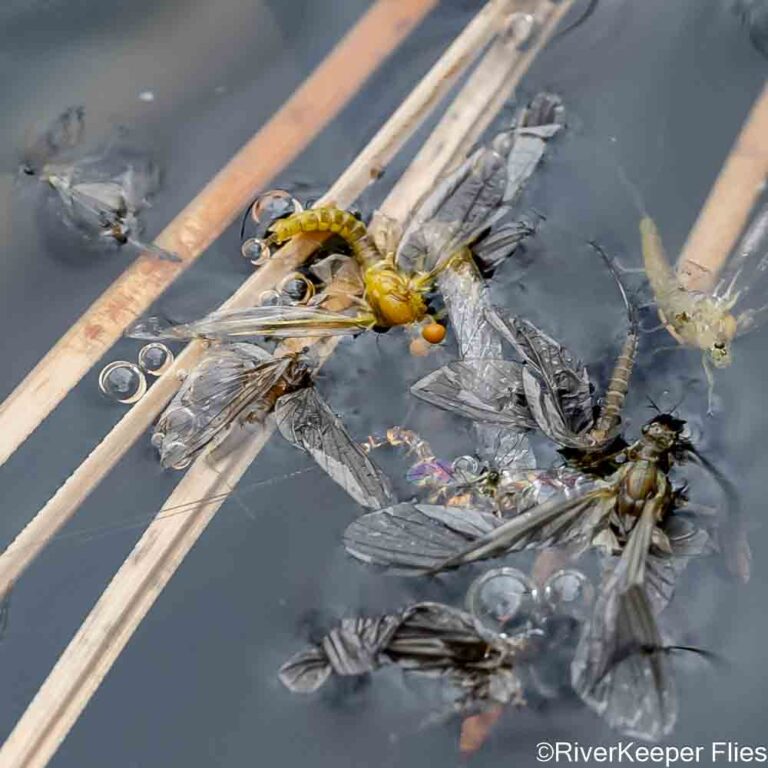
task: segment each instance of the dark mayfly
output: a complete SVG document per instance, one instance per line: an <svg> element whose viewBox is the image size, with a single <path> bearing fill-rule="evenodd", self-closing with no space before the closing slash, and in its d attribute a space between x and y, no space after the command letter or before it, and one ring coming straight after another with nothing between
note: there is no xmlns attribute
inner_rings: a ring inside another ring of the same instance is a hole
<svg viewBox="0 0 768 768"><path fill-rule="evenodd" d="M606 477L599 465L579 488L550 499L506 521L481 511L430 505L400 505L362 516L347 528L344 538L346 548L355 558L415 573L431 573L524 549L557 546L597 547L611 557L592 618L587 623L572 666L574 688L589 705L604 716L612 726L630 734L655 739L670 731L676 718L676 700L667 656L663 653L655 616L670 600L677 576L689 557L709 551L709 535L683 515L684 498L673 489L667 474L676 459L697 455L683 434L684 421L662 414L645 425L639 440L605 462L618 468ZM749 559L745 541L741 555Z"/></svg>
<svg viewBox="0 0 768 768"><path fill-rule="evenodd" d="M552 658L573 645L577 631L592 603L594 590L584 575L574 570L559 571L538 589L523 573L510 567L487 571L470 585L465 599L466 610L431 602L419 602L397 613L368 618L346 618L309 648L298 653L280 668L280 680L294 693L312 693L333 676L358 676L388 665L395 665L410 673L442 678L454 689L453 710L465 714L486 711L508 703L522 705L528 684L534 692L550 697L555 686L562 671Z"/></svg>
<svg viewBox="0 0 768 768"><path fill-rule="evenodd" d="M477 246L485 260L493 264L510 254L533 230L526 222L502 221L527 172L532 171L530 154L544 149L531 149L529 142L541 143L560 129L561 124L533 125L526 123L498 136L491 146L479 148L437 183L402 230L397 222L377 212L369 228L350 213L329 205L297 212L273 222L263 246L269 249L303 233L328 232L343 238L358 264L364 289L362 299L357 296L352 314L328 311L314 302L307 306L262 306L215 312L197 321L173 326L153 318L132 328L131 335L140 338L187 338L199 336L220 339L266 336L295 337L356 334L369 329L384 330L399 326L420 328L426 341L439 344L446 332L431 317L428 298L440 276L470 257L471 249ZM530 118L554 119L560 114L554 106L550 111L538 110ZM528 149L525 157L514 148L520 143Z"/></svg>
<svg viewBox="0 0 768 768"><path fill-rule="evenodd" d="M310 454L320 467L361 505L374 509L392 503L393 497L387 479L352 439L342 423L312 385L311 371L306 362L296 355L274 356L254 344L237 343L213 346L187 377L157 423L152 438L153 445L158 449L163 467L183 468L205 449L212 450L226 439L234 427L263 422L272 412L282 435L292 444Z"/></svg>
<svg viewBox="0 0 768 768"><path fill-rule="evenodd" d="M588 373L583 363L561 345L526 320L493 308L485 309L485 318L501 337L511 344L522 359L523 363L498 359L465 360L448 364L413 385L410 391L416 396L446 410L458 413L481 423L522 430L539 429L561 447L584 453L604 451L616 437L637 348L638 330L636 313L614 267L605 257L620 290L628 315L628 333L610 379L602 406L596 417Z"/></svg>
<svg viewBox="0 0 768 768"><path fill-rule="evenodd" d="M22 169L25 174L39 178L55 190L61 202L66 222L87 235L96 235L119 245L130 244L158 258L179 262L178 257L156 246L140 240L141 231L140 212L149 205L149 199L159 185L158 167L144 158L125 156L111 144L98 155L82 157L76 160L67 160L60 156L71 152L81 142L84 130L84 113L82 108L70 108L60 115L42 135L33 141L27 149Z"/></svg>

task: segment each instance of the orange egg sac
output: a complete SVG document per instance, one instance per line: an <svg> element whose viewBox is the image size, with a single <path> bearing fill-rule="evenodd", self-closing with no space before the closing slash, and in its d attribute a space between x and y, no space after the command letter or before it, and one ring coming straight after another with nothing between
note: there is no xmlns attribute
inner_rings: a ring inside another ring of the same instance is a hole
<svg viewBox="0 0 768 768"><path fill-rule="evenodd" d="M424 339L431 344L439 344L444 340L446 333L446 328L442 324L436 323L430 323L423 328L421 332Z"/></svg>

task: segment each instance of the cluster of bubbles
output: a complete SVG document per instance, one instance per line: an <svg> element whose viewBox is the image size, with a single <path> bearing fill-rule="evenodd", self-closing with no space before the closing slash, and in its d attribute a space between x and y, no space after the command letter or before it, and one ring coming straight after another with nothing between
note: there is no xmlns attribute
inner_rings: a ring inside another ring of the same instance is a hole
<svg viewBox="0 0 768 768"><path fill-rule="evenodd" d="M487 571L471 584L466 596L467 609L474 619L478 631L484 636L509 638L532 631L547 614L570 617L580 622L586 619L594 602L595 590L589 579L582 572L572 569L562 569L551 575L540 589L530 578L516 568L502 567Z"/></svg>
<svg viewBox="0 0 768 768"><path fill-rule="evenodd" d="M146 376L159 377L173 364L174 356L172 352L165 344L158 342L152 342L147 344L139 351L137 363L120 360L109 363L101 370L97 385L104 396L113 401L124 404L132 404L139 401L144 395L148 388Z"/></svg>
<svg viewBox="0 0 768 768"><path fill-rule="evenodd" d="M269 230L274 221L304 210L300 202L285 190L269 190L257 198L250 210L250 217L256 228L256 233L242 242L241 249L242 256L256 267L262 266L269 260L271 253Z"/></svg>
<svg viewBox="0 0 768 768"><path fill-rule="evenodd" d="M275 288L264 291L259 297L258 302L261 306L307 305L314 296L316 291L314 283L305 275L299 272L293 272L285 277Z"/></svg>

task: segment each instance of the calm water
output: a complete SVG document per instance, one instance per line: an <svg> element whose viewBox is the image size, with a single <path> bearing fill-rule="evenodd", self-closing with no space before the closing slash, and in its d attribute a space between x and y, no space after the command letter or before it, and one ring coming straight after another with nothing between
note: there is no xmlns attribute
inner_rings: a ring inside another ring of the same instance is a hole
<svg viewBox="0 0 768 768"><path fill-rule="evenodd" d="M138 631L53 761L54 766L240 766L249 764L375 766L456 765L457 721L425 727L431 691L385 672L362 684L332 683L313 698L291 697L277 681L275 670L315 629L349 613L394 610L417 597L459 601L472 573L429 583L383 578L345 557L339 534L359 510L301 454L275 438L244 478L237 498L223 507ZM89 141L98 144L117 124L129 127L133 141L153 154L164 170L164 185L146 221L153 236L282 102L369 4L363 0L267 2L179 0L117 4L84 0L7 0L0 12L0 64L7 87L0 90L0 244L0 321L4 326L0 394L5 397L76 317L125 267L128 256L90 251L39 207L39 190L13 180L25 130L76 102L85 105ZM543 53L523 83L521 98L545 87L563 95L570 121L522 201L550 217L524 260L507 264L492 282L496 300L533 320L581 355L602 382L619 342L624 320L613 286L583 241L594 237L629 265L639 261L636 211L617 177L617 162L637 184L672 253L680 247L765 76L766 63L720 0L602 1L589 21ZM764 651L768 535L762 519L768 419L762 385L768 375L765 330L742 339L733 368L718 375L719 416L704 418L705 393L697 354L681 352L651 356L652 346L668 343L661 334L647 337L629 404L629 434L648 417L647 395L668 406L686 394L681 409L701 447L740 484L755 556L753 580L738 591L713 561L688 569L669 617L686 640L718 653L727 663L713 667L694 659L677 664L682 710L671 744L708 744L713 738L758 745L765 732L764 691L768 682ZM0 734L6 736L109 580L178 479L160 471L147 441L140 442L91 497L55 545L48 548L15 588L8 634L0 647ZM409 383L453 356L451 346L426 360L411 359L401 333L343 342L317 384L357 436L408 420L448 458L472 448L468 426L404 396ZM476 10L476 2L444 1L357 98L282 177L321 191L337 176ZM124 411L98 397L94 370L0 471L2 544L7 544ZM543 709L508 711L475 762L479 766L535 765L535 744L545 738L611 744L619 738L584 708L564 703ZM238 233L233 226L158 303L163 312L197 314L220 303L249 274L238 253ZM407 151L365 202L375 206L408 160ZM125 341L109 352L108 359L134 358L140 344ZM104 527L112 530L99 536L82 532ZM150 89L154 102L138 99Z"/></svg>

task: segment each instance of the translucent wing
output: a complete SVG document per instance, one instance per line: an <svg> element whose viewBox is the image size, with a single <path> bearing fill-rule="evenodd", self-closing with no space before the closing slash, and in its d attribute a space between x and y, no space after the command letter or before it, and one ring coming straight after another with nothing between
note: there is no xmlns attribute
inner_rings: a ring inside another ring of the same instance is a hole
<svg viewBox="0 0 768 768"><path fill-rule="evenodd" d="M319 394L314 387L308 387L280 398L275 407L275 418L281 434L292 444L308 452L323 470L361 505L371 509L378 509L392 504L395 500L388 480L370 459L351 438L342 423Z"/></svg>
<svg viewBox="0 0 768 768"><path fill-rule="evenodd" d="M516 129L512 133L512 145L507 156L507 185L504 196L505 202L512 202L518 197L524 185L536 169L546 150L547 141L559 132L564 127L564 111L561 99L554 94L540 93L533 100L523 114Z"/></svg>
<svg viewBox="0 0 768 768"><path fill-rule="evenodd" d="M303 337L354 334L371 327L372 321L366 316L350 316L315 307L299 306L261 306L235 310L225 310L214 312L200 320L189 323L174 325L158 317L152 317L133 326L128 333L129 337L144 339L186 339L198 337L225 340L247 337L269 336L278 337Z"/></svg>
<svg viewBox="0 0 768 768"><path fill-rule="evenodd" d="M541 383L542 392L546 394L549 409L553 409L565 429L574 434L578 434L588 429L593 422L593 407L588 372L584 364L569 351L528 321L496 309L487 309L486 318L502 337L514 347Z"/></svg>
<svg viewBox="0 0 768 768"><path fill-rule="evenodd" d="M436 566L433 570L442 570L524 549L563 545L575 542L589 544L597 533L608 525L609 517L615 506L614 493L610 487L600 482L590 483L544 502L505 522Z"/></svg>
<svg viewBox="0 0 768 768"><path fill-rule="evenodd" d="M768 269L768 203L765 203L759 210L748 227L739 244L730 257L713 292L715 296L724 300L742 300L755 286L764 288L766 283L760 281Z"/></svg>
<svg viewBox="0 0 768 768"><path fill-rule="evenodd" d="M478 457L491 468L499 472L514 473L535 468L535 459L528 438L525 433L510 429L498 428L478 431L476 449Z"/></svg>
<svg viewBox="0 0 768 768"><path fill-rule="evenodd" d="M622 733L655 741L669 733L675 722L677 710L676 696L669 658L663 648L660 634L645 586L646 563L654 526L653 510L647 505L631 534L621 558L604 582L591 619L586 626L572 665L572 682L575 690L588 705Z"/></svg>
<svg viewBox="0 0 768 768"><path fill-rule="evenodd" d="M518 364L502 360L466 360L451 363L426 376L411 387L412 394L438 407L467 417L475 421L524 429L535 427L522 394L521 368Z"/></svg>
<svg viewBox="0 0 768 768"><path fill-rule="evenodd" d="M188 375L179 390L160 417L151 440L158 450L163 467L182 468L190 463L196 455L213 441L219 442L224 438L234 424L246 417L262 418L274 405L274 391L279 383L282 387L298 383L306 371L291 357L274 358L253 344L234 344L211 349Z"/></svg>
<svg viewBox="0 0 768 768"><path fill-rule="evenodd" d="M354 557L364 562L397 568L410 573L422 573L429 570L496 528L502 522L492 514L474 510L470 508L406 503L400 503L388 508L363 515L348 526L343 537L345 548Z"/></svg>
<svg viewBox="0 0 768 768"><path fill-rule="evenodd" d="M280 680L292 692L309 693L318 689L333 673L346 676L364 674L372 671L387 660L381 656L391 640L393 634L403 621L401 615L387 615L379 617L343 619L339 626L328 633L319 644L297 654L279 669Z"/></svg>
<svg viewBox="0 0 768 768"><path fill-rule="evenodd" d="M406 227L397 252L397 263L403 270L429 272L434 270L463 247L469 244L503 212L500 208L506 187L507 177L506 159L491 148L481 148L476 151L456 169L439 181L433 191L418 208Z"/></svg>

